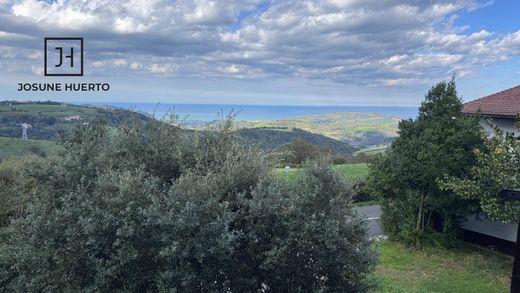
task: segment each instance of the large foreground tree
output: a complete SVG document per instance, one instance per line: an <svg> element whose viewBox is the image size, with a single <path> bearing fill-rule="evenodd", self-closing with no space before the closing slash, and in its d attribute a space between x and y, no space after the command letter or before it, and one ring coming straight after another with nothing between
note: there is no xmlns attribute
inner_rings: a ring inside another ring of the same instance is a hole
<svg viewBox="0 0 520 293"><path fill-rule="evenodd" d="M482 134L477 118L464 116L461 112L462 104L457 94L454 80L447 82L442 82L433 87L427 94L419 109L419 116L415 119L402 120L399 124L399 136L392 144L387 153L375 160L371 167L370 185L375 193L384 198L382 222L387 233L392 237L417 245L421 240L440 234L440 240L447 240L454 236L459 218L469 208L469 203L456 196L451 192L440 189L438 181L446 175L460 176L468 173L475 160L473 150L482 145Z"/></svg>
<svg viewBox="0 0 520 293"><path fill-rule="evenodd" d="M41 168L35 168L30 175L33 195L26 209L7 229L7 238L0 243L0 291L33 292L158 292L367 292L370 287L366 277L373 267L375 260L363 225L350 210L351 188L348 182L322 162L308 162L303 175L294 182L281 181L272 176L272 166L267 155L253 148L240 145L228 119L203 132L185 132L171 125L155 121L144 123L136 122L112 131L99 122L78 126L63 143L64 149L59 155L48 158Z"/></svg>

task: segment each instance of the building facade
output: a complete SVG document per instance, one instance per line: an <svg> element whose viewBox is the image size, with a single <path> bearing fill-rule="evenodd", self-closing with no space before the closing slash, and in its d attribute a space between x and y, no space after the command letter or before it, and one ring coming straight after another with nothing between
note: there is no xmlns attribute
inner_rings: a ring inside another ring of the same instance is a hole
<svg viewBox="0 0 520 293"><path fill-rule="evenodd" d="M482 116L481 123L482 126L490 136L494 135L492 124L499 128L506 134L513 135L520 138L520 132L518 120L520 112L520 85L494 94L465 103L463 106L462 113L470 115L478 115ZM468 220L461 226L466 230L478 241L483 241L493 243L501 242L503 245L509 243L512 248L516 240L518 223L500 223L494 222L481 215L472 215L466 219ZM493 238L497 241L493 241L489 238Z"/></svg>
<svg viewBox="0 0 520 293"><path fill-rule="evenodd" d="M482 118L482 124L485 130L491 135L493 135L493 131L488 122L492 123L501 129L506 133L512 134L520 137L520 131L518 128L518 120L520 113L520 86L518 86L513 88L474 100L464 104L463 107L462 112L466 114L475 115L480 114Z"/></svg>

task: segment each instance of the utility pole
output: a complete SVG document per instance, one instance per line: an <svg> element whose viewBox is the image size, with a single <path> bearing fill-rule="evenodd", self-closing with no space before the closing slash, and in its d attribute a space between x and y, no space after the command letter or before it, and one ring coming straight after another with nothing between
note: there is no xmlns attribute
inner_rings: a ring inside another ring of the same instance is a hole
<svg viewBox="0 0 520 293"><path fill-rule="evenodd" d="M510 293L520 293L520 234L520 219L519 221L517 231L517 236L515 246L515 252L513 268L511 280L511 286ZM502 199L516 201L520 201L520 189L502 189L499 193L499 198Z"/></svg>
<svg viewBox="0 0 520 293"><path fill-rule="evenodd" d="M21 124L22 128L22 138L23 140L27 140L28 138L27 129L32 127L31 124L23 123Z"/></svg>

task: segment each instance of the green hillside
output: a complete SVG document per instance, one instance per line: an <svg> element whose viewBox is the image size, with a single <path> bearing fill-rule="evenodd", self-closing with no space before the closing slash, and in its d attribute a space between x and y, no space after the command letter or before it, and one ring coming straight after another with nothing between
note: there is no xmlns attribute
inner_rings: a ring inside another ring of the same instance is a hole
<svg viewBox="0 0 520 293"><path fill-rule="evenodd" d="M265 149L275 149L283 146L296 139L300 139L312 144L327 147L337 154L352 154L356 149L347 143L319 134L295 128L287 129L288 128L258 127L256 128L243 128L238 130L242 141L249 144L253 144Z"/></svg>
<svg viewBox="0 0 520 293"><path fill-rule="evenodd" d="M96 107L76 105L50 101L42 102L30 102L4 101L0 103L0 136L16 138L20 138L22 134L21 124L26 123L32 125L28 132L29 138L51 140L56 139L57 127L60 126L65 129L69 128L72 124L79 122L86 122L98 119L103 120L113 125L117 125L131 117L137 117L142 120L151 119L142 114L122 109L103 107Z"/></svg>
<svg viewBox="0 0 520 293"><path fill-rule="evenodd" d="M3 115L16 116L14 113L20 114L25 113L37 113L42 116L57 118L57 119L77 115L79 115L84 118L91 118L96 115L97 109L92 107L74 105L56 102L28 102L26 103L9 101L0 102L0 114Z"/></svg>
<svg viewBox="0 0 520 293"><path fill-rule="evenodd" d="M321 115L313 115L277 120L259 122L237 121L236 125L243 141L249 144L255 144L265 149L275 149L285 145L296 139L300 139L312 144L327 147L337 154L351 154L356 150L370 154L381 150L397 136L398 117L369 113L340 112ZM74 123L91 121L97 119L106 121L110 124L116 126L136 115L141 120L153 119L142 114L127 110L107 107L98 107L75 105L49 101L43 102L30 102L4 101L0 104L0 137L20 138L22 134L21 124L26 123L32 125L28 132L29 138L40 140L56 140L58 128L69 129ZM1 145L4 149L4 155L10 153L6 145ZM36 151L36 147L31 145L32 149ZM190 127L195 130L201 127Z"/></svg>
<svg viewBox="0 0 520 293"><path fill-rule="evenodd" d="M16 138L0 137L0 159L5 159L9 157L22 156L32 154L42 156L48 155L49 154L59 147L56 143L52 141L39 140L27 139L29 140L24 140Z"/></svg>
<svg viewBox="0 0 520 293"><path fill-rule="evenodd" d="M313 115L277 120L246 123L241 123L240 126L248 128L281 127L289 129L296 128L346 142L349 144L358 148L365 148L380 145L384 145L390 143L397 135L397 129L400 118L395 116L389 116L371 113L339 112L320 115Z"/></svg>

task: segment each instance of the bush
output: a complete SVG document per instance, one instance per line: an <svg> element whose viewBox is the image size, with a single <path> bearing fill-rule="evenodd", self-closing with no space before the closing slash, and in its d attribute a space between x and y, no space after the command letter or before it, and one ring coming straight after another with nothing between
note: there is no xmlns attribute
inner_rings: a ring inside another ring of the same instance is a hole
<svg viewBox="0 0 520 293"><path fill-rule="evenodd" d="M19 217L23 214L27 203L30 197L32 196L34 188L34 181L30 175L33 171L37 169L42 162L38 157L30 156L29 157L23 158L10 159L0 162L0 218L0 228L7 226L12 219Z"/></svg>
<svg viewBox="0 0 520 293"><path fill-rule="evenodd" d="M345 156L335 154L337 155L333 155L331 160L333 164L345 164L349 161L348 160Z"/></svg>
<svg viewBox="0 0 520 293"><path fill-rule="evenodd" d="M367 186L367 182L364 180L358 180L354 182L352 187L353 191L353 201L356 202L364 202L374 200L376 199L376 197L372 195L371 191Z"/></svg>
<svg viewBox="0 0 520 293"><path fill-rule="evenodd" d="M289 289L294 292L367 292L370 287L365 278L375 264L375 258L367 239L365 228L361 221L352 214L350 204L352 196L350 185L345 178L337 173L322 161L317 162L309 161L304 164L303 175L294 182L262 182L254 192L249 205L251 210L245 236L249 239L250 247L247 251L258 252L251 255L258 262L260 270L250 277L264 276L260 280L270 292L285 292Z"/></svg>
<svg viewBox="0 0 520 293"><path fill-rule="evenodd" d="M330 155L334 152L329 148L313 144L301 139L293 139L287 146L288 155L284 159L284 163L296 164L297 165L301 164L307 160L311 160Z"/></svg>
<svg viewBox="0 0 520 293"><path fill-rule="evenodd" d="M293 183L281 181L271 176L272 166L263 152L239 144L230 120L224 120L212 129L194 133L157 121L131 123L112 132L103 123L79 124L63 143L64 150L56 156L48 157L42 167L31 174L37 196L32 199L24 215L7 228L6 240L0 243L0 288L7 291L102 291L145 292L149 291L188 292L228 292L281 291L320 292L331 291L366 292L370 286L365 276L373 269L374 259L363 224L350 211L352 191L344 179L323 162L310 162L305 165L304 175Z"/></svg>

